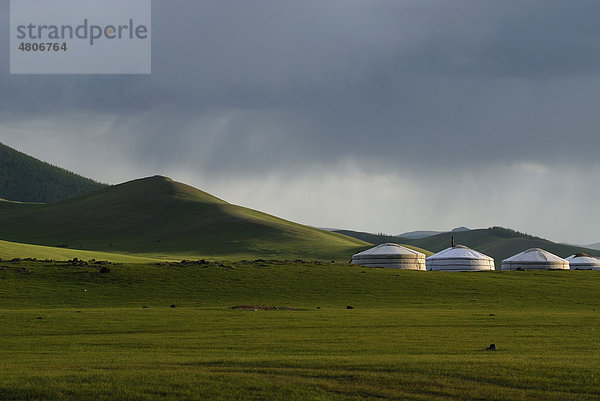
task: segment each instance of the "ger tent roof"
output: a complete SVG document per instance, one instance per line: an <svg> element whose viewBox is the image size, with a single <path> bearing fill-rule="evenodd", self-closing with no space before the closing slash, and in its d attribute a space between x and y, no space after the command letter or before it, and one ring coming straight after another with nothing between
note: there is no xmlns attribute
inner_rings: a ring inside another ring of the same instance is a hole
<svg viewBox="0 0 600 401"><path fill-rule="evenodd" d="M571 269L574 270L578 269L579 270L600 270L600 260L596 258L586 255L572 255L566 258L569 263Z"/></svg>
<svg viewBox="0 0 600 401"><path fill-rule="evenodd" d="M520 269L525 270L538 270L561 269L569 269L570 266L568 261L540 248L532 248L506 259L502 263L502 270L516 270Z"/></svg>
<svg viewBox="0 0 600 401"><path fill-rule="evenodd" d="M425 254L393 243L385 243L353 255L351 263L365 266L417 270L425 270Z"/></svg>
<svg viewBox="0 0 600 401"><path fill-rule="evenodd" d="M427 258L426 261L427 270L440 271L483 271L494 270L494 259L489 256L462 245L452 247L448 248L438 253Z"/></svg>

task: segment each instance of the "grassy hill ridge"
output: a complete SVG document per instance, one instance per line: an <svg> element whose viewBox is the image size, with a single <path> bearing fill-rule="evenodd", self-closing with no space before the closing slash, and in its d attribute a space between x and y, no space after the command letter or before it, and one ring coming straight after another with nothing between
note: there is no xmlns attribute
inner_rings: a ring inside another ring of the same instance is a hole
<svg viewBox="0 0 600 401"><path fill-rule="evenodd" d="M107 186L66 170L41 161L0 143L0 197L8 200L26 202L50 202L95 190Z"/></svg>
<svg viewBox="0 0 600 401"><path fill-rule="evenodd" d="M285 258L293 257L316 258L349 258L355 250L363 249L370 244L356 239L291 222L260 212L228 203L196 188L159 176L153 176L102 189L72 198L47 204L25 204L0 202L0 239L14 242L88 250L145 254L164 254L249 257L259 256Z"/></svg>

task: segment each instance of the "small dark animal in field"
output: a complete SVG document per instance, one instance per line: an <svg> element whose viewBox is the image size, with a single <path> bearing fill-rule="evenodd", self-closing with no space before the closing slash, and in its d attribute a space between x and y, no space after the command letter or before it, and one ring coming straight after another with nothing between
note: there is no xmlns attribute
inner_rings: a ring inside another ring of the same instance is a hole
<svg viewBox="0 0 600 401"><path fill-rule="evenodd" d="M495 344L490 344L489 347L488 347L484 350L489 351L496 351L496 347Z"/></svg>
<svg viewBox="0 0 600 401"><path fill-rule="evenodd" d="M173 304L169 306L171 307L169 308L175 308L178 306L174 304Z"/></svg>
<svg viewBox="0 0 600 401"><path fill-rule="evenodd" d="M43 318L41 317L37 317L38 320L41 320Z"/></svg>
<svg viewBox="0 0 600 401"><path fill-rule="evenodd" d="M148 308L148 306L144 305L141 307L144 309Z"/></svg>
<svg viewBox="0 0 600 401"><path fill-rule="evenodd" d="M354 309L354 307L349 305L348 306L347 304L346 309Z"/></svg>
<svg viewBox="0 0 600 401"><path fill-rule="evenodd" d="M110 268L106 266L102 266L100 269L100 273L110 273Z"/></svg>

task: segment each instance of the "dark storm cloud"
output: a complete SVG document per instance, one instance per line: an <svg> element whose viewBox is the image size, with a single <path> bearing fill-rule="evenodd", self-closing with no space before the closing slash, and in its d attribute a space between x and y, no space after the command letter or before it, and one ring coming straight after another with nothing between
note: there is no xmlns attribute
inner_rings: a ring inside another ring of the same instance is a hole
<svg viewBox="0 0 600 401"><path fill-rule="evenodd" d="M600 141L594 130L600 119L593 106L600 100L600 28L594 18L600 14L600 3L589 1L342 1L259 1L253 2L187 1L153 2L153 75L148 76L7 76L7 61L2 66L0 102L5 118L79 111L114 114L123 122L135 115L136 124L115 125L111 135L128 143L139 158L160 157L166 149L175 152L194 151L205 154L206 166L237 169L239 165L262 169L279 167L283 161L294 166L313 161L322 162L343 157L377 158L397 167L422 166L422 155L462 168L484 162L501 162L529 158L545 164L576 150L589 161ZM398 159L397 152L408 148L415 152ZM202 148L207 136L211 138L210 152ZM7 1L0 10L7 22ZM213 131L221 123L218 135Z"/></svg>

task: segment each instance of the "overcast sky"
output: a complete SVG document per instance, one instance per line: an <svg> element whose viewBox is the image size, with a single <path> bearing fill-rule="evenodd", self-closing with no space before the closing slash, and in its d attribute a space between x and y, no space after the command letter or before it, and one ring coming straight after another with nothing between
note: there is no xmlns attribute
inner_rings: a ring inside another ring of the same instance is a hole
<svg viewBox="0 0 600 401"><path fill-rule="evenodd" d="M408 0L231 0L174 0L153 2L152 74L148 76L9 76L8 42L9 1L0 0L0 142L57 165L110 184L155 174L168 175L233 202L310 225L395 234L418 229L449 229L462 225L474 228L500 225L559 241L585 244L600 241L600 41L600 2L571 0Z"/></svg>

